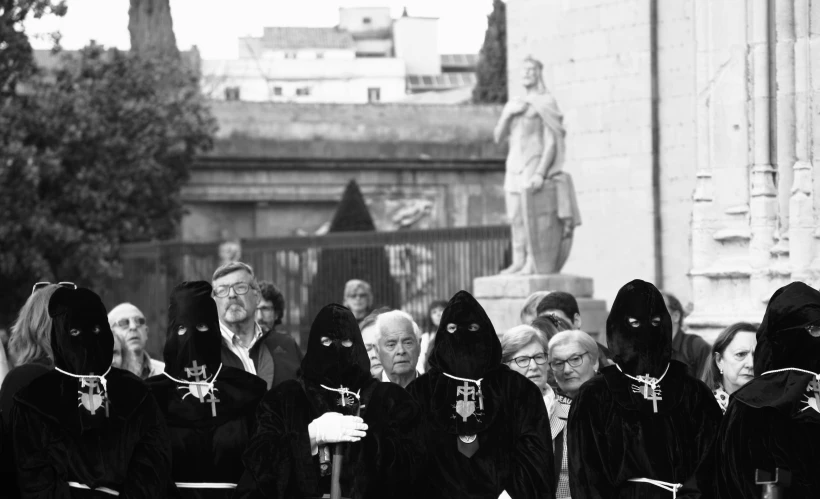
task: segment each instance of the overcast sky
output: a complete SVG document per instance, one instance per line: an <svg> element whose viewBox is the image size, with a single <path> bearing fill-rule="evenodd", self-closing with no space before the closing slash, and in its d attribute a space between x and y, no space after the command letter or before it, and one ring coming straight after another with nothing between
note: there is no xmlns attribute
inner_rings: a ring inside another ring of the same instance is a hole
<svg viewBox="0 0 820 499"><path fill-rule="evenodd" d="M170 0L174 29L179 48L184 51L197 44L202 58L211 59L237 58L237 39L241 36L261 36L264 26L333 26L338 24L338 7L375 6L390 6L394 18L401 15L403 7L407 6L410 16L439 17L439 33L440 53L478 53L483 42L487 16L492 9L492 0L213 0ZM65 17L29 21L25 26L35 48L50 48L51 44L44 34L56 30L61 32L63 48L78 49L93 39L108 47L129 48L128 18L129 0L68 0L68 12Z"/></svg>

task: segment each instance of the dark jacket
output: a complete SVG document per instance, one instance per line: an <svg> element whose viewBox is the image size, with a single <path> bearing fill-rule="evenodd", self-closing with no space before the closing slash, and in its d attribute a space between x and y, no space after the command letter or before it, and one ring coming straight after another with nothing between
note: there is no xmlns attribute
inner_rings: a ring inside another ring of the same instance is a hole
<svg viewBox="0 0 820 499"><path fill-rule="evenodd" d="M268 389L276 386L287 380L296 379L303 357L302 353L295 341L291 336L269 331L263 335L250 349L250 356L258 375L266 381ZM222 352L222 361L224 365L244 370L241 360L229 349L223 337ZM273 363L273 372L260 372L260 365L268 364L271 359Z"/></svg>

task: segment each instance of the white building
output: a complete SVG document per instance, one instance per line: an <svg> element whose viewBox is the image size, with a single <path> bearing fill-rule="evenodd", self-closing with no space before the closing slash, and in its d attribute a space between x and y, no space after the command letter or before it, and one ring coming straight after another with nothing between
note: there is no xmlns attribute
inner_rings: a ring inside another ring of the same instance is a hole
<svg viewBox="0 0 820 499"><path fill-rule="evenodd" d="M202 90L213 99L228 100L317 103L368 103L405 101L409 94L428 92L445 92L459 89L466 95L475 83L475 55L440 55L438 51L438 19L411 17L405 12L401 18L393 20L387 7L357 8L341 8L339 26L323 28L285 27L265 27L262 37L243 37L238 40L238 59L224 60L202 60Z"/></svg>

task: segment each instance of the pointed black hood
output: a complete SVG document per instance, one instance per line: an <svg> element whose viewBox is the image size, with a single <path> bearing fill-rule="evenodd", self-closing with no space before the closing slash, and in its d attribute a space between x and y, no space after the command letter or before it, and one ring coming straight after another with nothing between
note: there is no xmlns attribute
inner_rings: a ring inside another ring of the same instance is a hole
<svg viewBox="0 0 820 499"><path fill-rule="evenodd" d="M192 369L194 361L199 366L206 366L202 379L213 376L219 368L221 361L221 335L217 307L211 295L213 286L205 281L193 281L180 283L173 291L170 300L167 334L164 350L165 372L179 380L194 380L193 373L190 377L185 368Z"/></svg>
<svg viewBox="0 0 820 499"><path fill-rule="evenodd" d="M107 318L106 309L99 296L91 290L83 288L71 289L59 287L49 299L48 312L52 319L51 342L55 366L69 373L77 375L103 375L112 366L114 339Z"/></svg>
<svg viewBox="0 0 820 499"><path fill-rule="evenodd" d="M480 304L469 292L461 290L452 297L443 311L434 346L429 363L431 367L439 371L463 378L476 379L482 378L486 372L501 365L502 351L498 337L489 318Z"/></svg>
<svg viewBox="0 0 820 499"><path fill-rule="evenodd" d="M754 356L754 373L756 378L767 371L789 367L798 368L820 374L820 338L810 336L808 326L820 326L820 292L801 282L793 282L779 289L772 295L757 335L757 344Z"/></svg>
<svg viewBox="0 0 820 499"><path fill-rule="evenodd" d="M334 388L344 387L354 392L366 385L371 380L370 363L357 321L350 310L343 306L335 303L322 308L312 324L309 336L307 350L301 364L301 375L303 379Z"/></svg>
<svg viewBox="0 0 820 499"><path fill-rule="evenodd" d="M671 359L672 349L672 322L662 295L654 285L640 280L634 280L621 288L613 303L606 325L608 347L612 353L614 360L625 373L635 376L648 374L658 379L664 372Z"/></svg>

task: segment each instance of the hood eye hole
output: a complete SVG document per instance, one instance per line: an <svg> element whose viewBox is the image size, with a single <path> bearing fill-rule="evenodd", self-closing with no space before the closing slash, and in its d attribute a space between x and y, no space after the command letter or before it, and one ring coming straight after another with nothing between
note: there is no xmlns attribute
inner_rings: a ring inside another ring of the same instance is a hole
<svg viewBox="0 0 820 499"><path fill-rule="evenodd" d="M80 330L76 328L71 328L69 332L71 336L75 337L79 335L80 335Z"/></svg>
<svg viewBox="0 0 820 499"><path fill-rule="evenodd" d="M627 317L627 323L633 328L639 328L641 324L640 321L634 318L629 317L628 319Z"/></svg>
<svg viewBox="0 0 820 499"><path fill-rule="evenodd" d="M99 326L95 326L92 328L92 332L95 334L99 334L101 332L101 328Z"/></svg>
<svg viewBox="0 0 820 499"><path fill-rule="evenodd" d="M198 324L196 327L197 330L201 332L204 332L209 330L209 328L207 324Z"/></svg>
<svg viewBox="0 0 820 499"><path fill-rule="evenodd" d="M345 340L341 340L341 345L344 347L348 348L352 347L353 343L352 340L348 339L343 339Z"/></svg>
<svg viewBox="0 0 820 499"><path fill-rule="evenodd" d="M177 330L177 334L181 336L186 334L187 333L187 329L184 325L180 325Z"/></svg>
<svg viewBox="0 0 820 499"><path fill-rule="evenodd" d="M453 323L449 323L447 326L447 331L450 333L455 333L457 329L457 325Z"/></svg>
<svg viewBox="0 0 820 499"><path fill-rule="evenodd" d="M480 328L478 324L474 323L470 325L468 329L469 331L474 332L478 331Z"/></svg>
<svg viewBox="0 0 820 499"><path fill-rule="evenodd" d="M326 347L328 347L332 344L332 340L328 337L322 337L321 340L322 345Z"/></svg>
<svg viewBox="0 0 820 499"><path fill-rule="evenodd" d="M656 317L651 320L651 322L652 326L656 327L660 325L661 323L661 319L660 317Z"/></svg>

